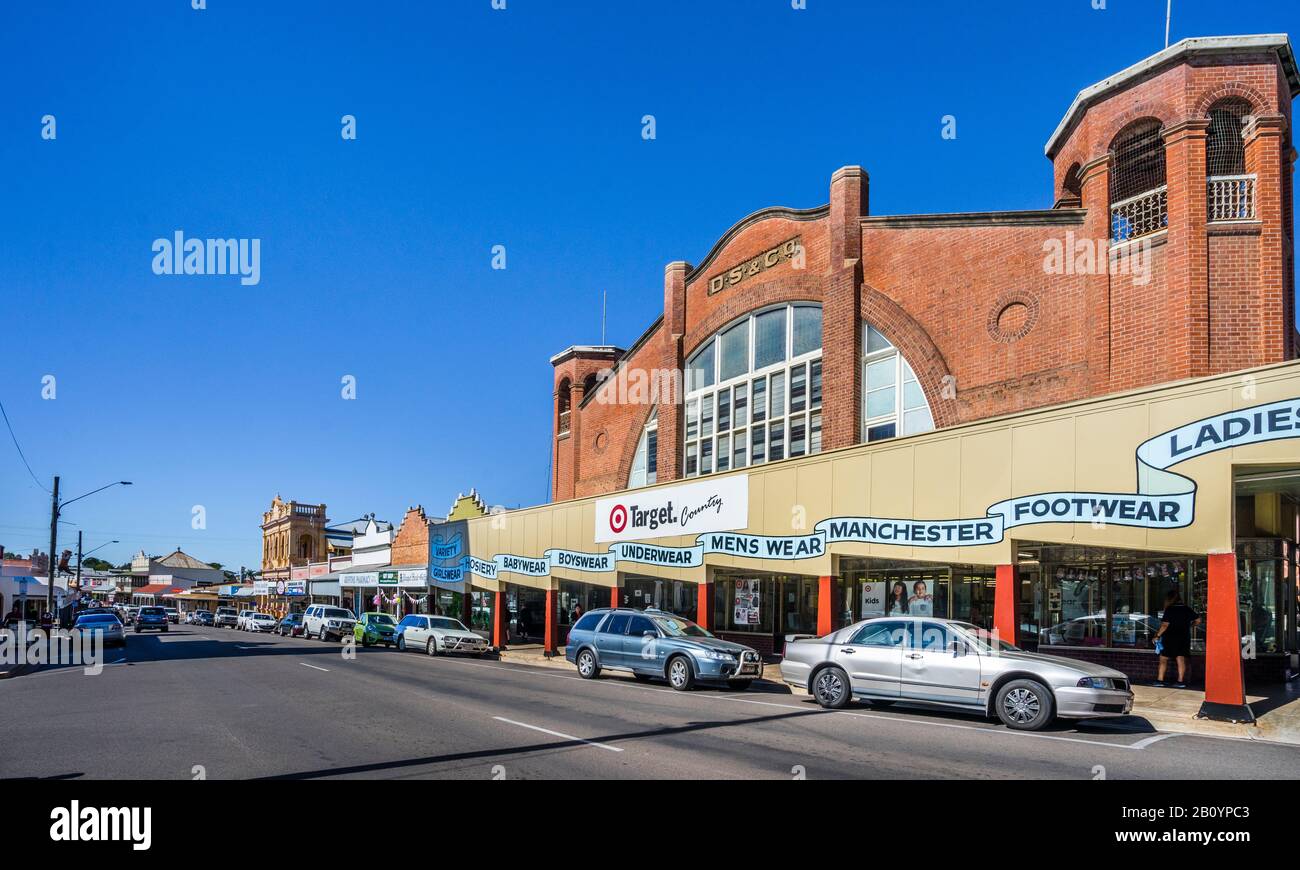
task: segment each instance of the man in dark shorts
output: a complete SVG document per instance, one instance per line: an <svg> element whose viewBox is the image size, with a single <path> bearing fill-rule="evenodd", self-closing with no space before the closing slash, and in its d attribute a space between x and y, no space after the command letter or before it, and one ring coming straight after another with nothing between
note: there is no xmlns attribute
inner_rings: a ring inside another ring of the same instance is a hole
<svg viewBox="0 0 1300 870"><path fill-rule="evenodd" d="M1164 613L1161 618L1161 625L1152 642L1160 641L1157 686L1163 686L1169 660L1173 658L1177 662L1178 680L1173 687L1186 688L1185 682L1187 659L1190 654L1192 627L1201 622L1201 617L1191 608L1184 604L1178 591L1172 589L1166 596Z"/></svg>

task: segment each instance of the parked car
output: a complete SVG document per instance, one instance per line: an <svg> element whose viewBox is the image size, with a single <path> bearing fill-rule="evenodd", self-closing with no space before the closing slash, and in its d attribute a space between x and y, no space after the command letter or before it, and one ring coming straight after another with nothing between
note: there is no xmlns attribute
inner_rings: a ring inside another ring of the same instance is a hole
<svg viewBox="0 0 1300 870"><path fill-rule="evenodd" d="M334 606L317 604L309 606L304 614L304 636L315 637L320 640L339 639L348 634L352 634L356 621L354 614L348 609Z"/></svg>
<svg viewBox="0 0 1300 870"><path fill-rule="evenodd" d="M353 629L355 640L365 646L380 643L390 647L396 645L397 637L396 625L391 614L380 612L365 612L360 616Z"/></svg>
<svg viewBox="0 0 1300 870"><path fill-rule="evenodd" d="M467 628L458 620L452 617L416 614L408 614L396 625L397 647L401 652L412 649L432 655L454 652L465 652L480 657L489 647L484 637Z"/></svg>
<svg viewBox="0 0 1300 870"><path fill-rule="evenodd" d="M303 624L302 615L299 611L285 615L278 623L275 628L275 633L281 635L290 637L302 635Z"/></svg>
<svg viewBox="0 0 1300 870"><path fill-rule="evenodd" d="M179 611L175 608L163 607L169 621L174 624L179 624L180 618Z"/></svg>
<svg viewBox="0 0 1300 870"><path fill-rule="evenodd" d="M133 630L138 633L146 629L160 630L165 633L169 630L169 620L163 607L157 606L145 606L140 608L137 614Z"/></svg>
<svg viewBox="0 0 1300 870"><path fill-rule="evenodd" d="M1104 614L1091 614L1066 621L1043 630L1039 645L1096 646L1104 646L1106 642L1105 628L1106 618ZM1146 614L1115 613L1111 622L1112 645L1150 649L1160 625L1160 619Z"/></svg>
<svg viewBox="0 0 1300 870"><path fill-rule="evenodd" d="M252 609L244 609L239 612L237 624L237 629L242 630L247 630L247 619L257 612Z"/></svg>
<svg viewBox="0 0 1300 870"><path fill-rule="evenodd" d="M258 612L254 612L245 619L245 630L252 632L273 632L277 624L276 618L270 614Z"/></svg>
<svg viewBox="0 0 1300 870"><path fill-rule="evenodd" d="M717 638L691 621L663 611L622 608L592 610L582 616L570 631L565 658L576 665L579 675L587 679L595 679L603 669L630 671L638 679L666 678L673 688L680 691L690 690L697 682L724 684L739 690L746 689L764 673L761 655L751 648Z"/></svg>
<svg viewBox="0 0 1300 870"><path fill-rule="evenodd" d="M939 619L879 617L862 621L821 638L799 639L787 643L781 671L787 684L808 690L821 706L837 710L856 697L884 707L901 699L961 708L997 717L1012 730L1040 730L1056 718L1094 718L1129 714L1134 698L1126 674L1089 662L1025 652L968 623Z"/></svg>
<svg viewBox="0 0 1300 870"><path fill-rule="evenodd" d="M238 627L238 613L234 608L228 607L219 607L215 612L212 623L214 627L225 628L234 628Z"/></svg>
<svg viewBox="0 0 1300 870"><path fill-rule="evenodd" d="M85 633L101 635L101 642L104 647L112 645L125 646L126 642L124 626L115 614L105 608L87 609L79 614L74 624L73 628Z"/></svg>
<svg viewBox="0 0 1300 870"><path fill-rule="evenodd" d="M214 623L214 616L212 612L207 610L199 610L192 613L192 624L203 626L212 626Z"/></svg>
<svg viewBox="0 0 1300 870"><path fill-rule="evenodd" d="M134 623L139 607L129 606L120 607L120 617L124 625L129 625Z"/></svg>

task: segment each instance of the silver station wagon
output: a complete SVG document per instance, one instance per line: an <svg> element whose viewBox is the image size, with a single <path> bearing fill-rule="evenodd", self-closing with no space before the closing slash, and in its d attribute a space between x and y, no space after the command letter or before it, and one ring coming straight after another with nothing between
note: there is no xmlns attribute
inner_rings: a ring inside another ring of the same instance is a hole
<svg viewBox="0 0 1300 870"><path fill-rule="evenodd" d="M842 708L854 697L885 707L899 700L937 704L995 715L1011 729L1040 730L1056 718L1091 718L1128 715L1134 699L1126 674L1083 661L1026 652L995 638L972 624L939 619L882 617L865 620L823 637L800 639L787 643L781 674L789 685L807 690L824 708Z"/></svg>
<svg viewBox="0 0 1300 870"><path fill-rule="evenodd" d="M722 684L742 691L763 675L763 663L758 652L742 645L717 638L690 620L652 608L643 610L626 609L597 609L584 614L571 629L565 649L566 660L576 665L579 675L589 680L598 677L602 669L630 671L637 680L666 679L673 689L687 692L697 683Z"/></svg>

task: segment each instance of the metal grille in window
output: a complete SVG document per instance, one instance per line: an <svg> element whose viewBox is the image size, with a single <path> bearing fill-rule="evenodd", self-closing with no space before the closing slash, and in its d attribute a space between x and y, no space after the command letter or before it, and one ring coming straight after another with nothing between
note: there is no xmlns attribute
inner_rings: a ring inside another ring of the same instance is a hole
<svg viewBox="0 0 1300 870"><path fill-rule="evenodd" d="M1159 122L1152 121L1134 127L1117 138L1112 146L1109 191L1111 215L1112 242L1119 242L1156 232L1167 227L1167 210L1164 142Z"/></svg>
<svg viewBox="0 0 1300 870"><path fill-rule="evenodd" d="M1207 216L1209 221L1250 220L1254 218L1254 177L1245 173L1245 153L1242 127L1249 112L1249 104L1242 100L1230 100L1216 105L1210 112L1210 125L1207 136L1206 154L1207 162Z"/></svg>

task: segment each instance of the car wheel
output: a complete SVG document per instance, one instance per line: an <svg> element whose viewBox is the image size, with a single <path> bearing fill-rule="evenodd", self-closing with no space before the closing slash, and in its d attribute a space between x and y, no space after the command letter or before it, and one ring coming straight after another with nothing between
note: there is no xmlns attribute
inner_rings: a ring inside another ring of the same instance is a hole
<svg viewBox="0 0 1300 870"><path fill-rule="evenodd" d="M748 690L751 686L753 681L749 679L728 680L728 687L737 691L743 691Z"/></svg>
<svg viewBox="0 0 1300 870"><path fill-rule="evenodd" d="M406 650L404 636L399 636L397 643L397 650L401 652L405 652Z"/></svg>
<svg viewBox="0 0 1300 870"><path fill-rule="evenodd" d="M169 627L167 626L163 626L161 630L164 634L165 633L169 631Z"/></svg>
<svg viewBox="0 0 1300 870"><path fill-rule="evenodd" d="M669 685L674 689L680 691L688 691L693 687L695 680L692 666L686 656L679 655L669 661L667 668Z"/></svg>
<svg viewBox="0 0 1300 870"><path fill-rule="evenodd" d="M430 638L426 644L426 653L430 656L437 656L439 653L436 638Z"/></svg>
<svg viewBox="0 0 1300 870"><path fill-rule="evenodd" d="M814 698L823 707L829 709L840 709L846 706L851 697L851 688L848 676L843 670L837 667L827 667L818 673L813 683L812 690Z"/></svg>
<svg viewBox="0 0 1300 870"><path fill-rule="evenodd" d="M600 671L600 667L594 654L591 650L584 649L578 653L576 660L576 664L579 675L585 679L594 679L599 676Z"/></svg>
<svg viewBox="0 0 1300 870"><path fill-rule="evenodd" d="M1011 680L1001 688L996 696L995 709L999 719L1010 729L1031 731L1040 730L1054 719L1054 699L1049 689L1037 681L1026 679Z"/></svg>
<svg viewBox="0 0 1300 870"><path fill-rule="evenodd" d="M327 638L324 626L321 626L318 631L317 639L322 642L326 642Z"/></svg>

